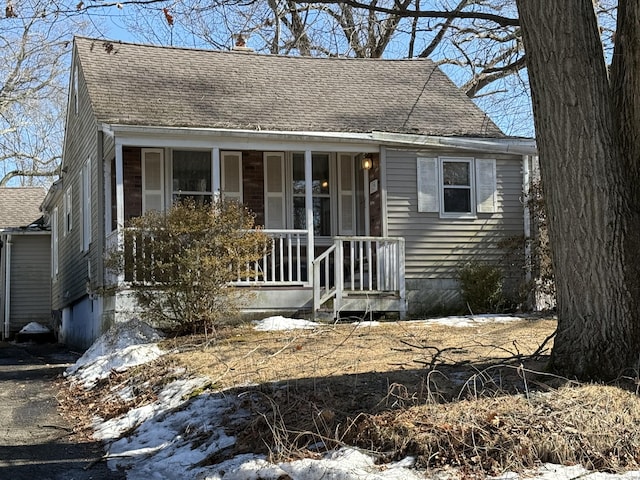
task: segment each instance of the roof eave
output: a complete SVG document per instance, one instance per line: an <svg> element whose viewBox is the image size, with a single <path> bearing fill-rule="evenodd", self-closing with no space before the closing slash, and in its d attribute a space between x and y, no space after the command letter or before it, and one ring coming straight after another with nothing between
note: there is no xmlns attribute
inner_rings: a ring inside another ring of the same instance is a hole
<svg viewBox="0 0 640 480"><path fill-rule="evenodd" d="M470 136L466 137L458 136L454 137L413 134L403 134L377 131L356 133L347 132L288 131L211 128L176 127L143 126L137 125L109 124L103 123L100 128L105 134L113 137L131 135L178 135L207 136L216 135L230 137L245 137L249 136L263 140L272 140L283 139L299 141L308 141L329 140L333 142L381 144L386 146L436 148L444 147L493 153L504 153L522 155L538 155L535 140L518 138L490 138Z"/></svg>

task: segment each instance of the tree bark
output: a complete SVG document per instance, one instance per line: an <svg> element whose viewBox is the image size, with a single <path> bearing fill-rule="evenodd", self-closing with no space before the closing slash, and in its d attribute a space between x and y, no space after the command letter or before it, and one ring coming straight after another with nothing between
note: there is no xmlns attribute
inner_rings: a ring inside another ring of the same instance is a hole
<svg viewBox="0 0 640 480"><path fill-rule="evenodd" d="M618 86L611 89L592 0L517 0L528 66L541 167L541 174L548 214L558 301L558 329L551 357L551 367L558 372L577 378L609 380L624 375L636 375L640 350L639 299L640 263L635 260L639 251L638 235L640 206L638 190L639 127L637 86L640 70L626 58L616 58L613 84ZM623 9L617 16L627 22L636 43L638 16L627 20ZM615 49L637 58L638 44ZM624 46L628 40L630 33L616 39Z"/></svg>

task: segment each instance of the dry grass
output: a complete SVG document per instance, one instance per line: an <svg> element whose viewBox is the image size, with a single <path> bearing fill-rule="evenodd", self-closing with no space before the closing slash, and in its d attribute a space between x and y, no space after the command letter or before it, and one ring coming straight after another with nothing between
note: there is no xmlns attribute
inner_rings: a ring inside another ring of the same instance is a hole
<svg viewBox="0 0 640 480"><path fill-rule="evenodd" d="M392 379L396 377L404 378L403 372L409 372L422 378L426 370L442 364L456 364L462 362L482 363L532 354L555 328L555 321L542 319L504 323L491 323L469 328L456 328L419 322L396 322L382 323L376 326L360 326L352 324L325 325L313 330L258 332L248 325L219 331L216 340L207 344L202 337L183 337L166 341L162 347L182 351L175 357L198 373L213 378L220 387L227 387L289 380L314 379L348 375L355 376L372 373Z"/></svg>
<svg viewBox="0 0 640 480"><path fill-rule="evenodd" d="M100 405L98 412L106 419L133 405L119 405L112 392L126 385L141 390L136 402L151 402L163 384L180 369L181 375L205 375L212 379L216 389L227 389L225 394L240 394L254 414L245 425L234 424L231 432L238 440L234 451L224 452L229 455L245 452L266 452L279 459L315 455L318 451L344 444L357 445L372 452L383 461L414 455L424 468L456 467L467 476L494 474L509 470L522 470L542 462L577 463L596 469L615 471L640 467L640 402L635 395L615 386L582 386L543 372L556 322L545 318L501 323L490 323L464 329L414 322L383 323L377 326L328 325L312 330L257 332L250 325L220 329L214 339L190 336L166 340L161 346L174 352L152 365L106 381L95 397L81 399L79 403Z"/></svg>

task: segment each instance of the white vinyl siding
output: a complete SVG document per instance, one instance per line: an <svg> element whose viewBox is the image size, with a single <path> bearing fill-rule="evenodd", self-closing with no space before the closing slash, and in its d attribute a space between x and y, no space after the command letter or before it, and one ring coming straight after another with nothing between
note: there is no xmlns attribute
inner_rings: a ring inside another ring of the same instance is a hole
<svg viewBox="0 0 640 480"><path fill-rule="evenodd" d="M164 174L163 149L142 149L142 207L142 213L153 210L158 211L164 211L164 206L163 188L164 180Z"/></svg>

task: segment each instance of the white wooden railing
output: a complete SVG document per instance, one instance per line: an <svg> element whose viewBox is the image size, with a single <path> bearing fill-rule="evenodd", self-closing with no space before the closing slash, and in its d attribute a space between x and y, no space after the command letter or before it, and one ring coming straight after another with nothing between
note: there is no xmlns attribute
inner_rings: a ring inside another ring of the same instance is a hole
<svg viewBox="0 0 640 480"><path fill-rule="evenodd" d="M234 284L243 285L259 283L263 285L282 286L295 284L309 286L309 280L306 250L308 230L278 229L264 229L263 232L271 238L270 247L263 257L249 268L257 274L250 277L240 278Z"/></svg>
<svg viewBox="0 0 640 480"><path fill-rule="evenodd" d="M314 313L332 299L334 314L339 312L346 297L360 294L377 295L395 295L404 300L405 294L405 283L404 272L405 260L404 239L387 237L364 237L356 236L334 237L333 244L311 261L311 277L307 254L307 230L266 229L262 231L271 238L270 247L262 258L249 267L255 273L248 277L240 278L233 284L245 286L289 286L312 287ZM132 264L127 267L127 259L149 257L144 247L149 241L135 235L122 245L125 249L125 271L118 276L111 276L112 283L146 280L137 277L139 273ZM106 251L118 247L119 238L118 231L106 235ZM147 262L154 262L151 257Z"/></svg>
<svg viewBox="0 0 640 480"><path fill-rule="evenodd" d="M313 260L313 286L314 312L319 310L323 304L333 298L334 317L340 310L345 296L355 294L392 294L404 299L405 291L404 264L405 264L404 239L387 237L354 237L334 237L334 244Z"/></svg>

